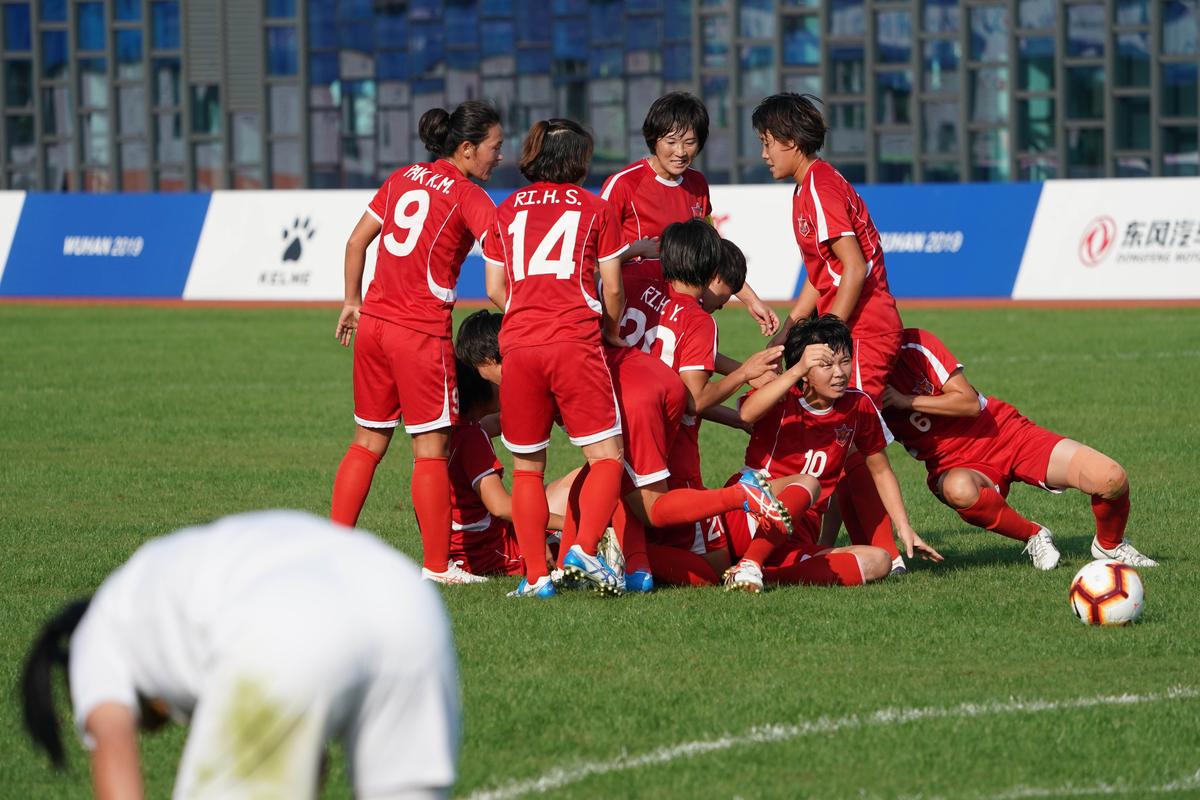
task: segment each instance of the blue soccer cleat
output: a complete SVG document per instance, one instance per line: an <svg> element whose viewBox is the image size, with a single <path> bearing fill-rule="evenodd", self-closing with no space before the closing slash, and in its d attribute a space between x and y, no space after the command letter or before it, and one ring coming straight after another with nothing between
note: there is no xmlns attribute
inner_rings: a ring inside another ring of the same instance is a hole
<svg viewBox="0 0 1200 800"><path fill-rule="evenodd" d="M622 582L601 555L590 555L584 552L577 543L570 548L564 560L564 572L575 576L587 582L596 592L617 596L623 593Z"/></svg>
<svg viewBox="0 0 1200 800"><path fill-rule="evenodd" d="M768 477L765 473L748 468L743 468L738 484L746 495L743 505L744 511L757 517L784 524L784 529L790 529L790 516L782 502L778 500L769 486Z"/></svg>
<svg viewBox="0 0 1200 800"><path fill-rule="evenodd" d="M541 599L548 599L557 596L557 591L549 576L542 576L532 584L527 583L529 582L523 577L517 589L507 594L508 597L533 597Z"/></svg>
<svg viewBox="0 0 1200 800"><path fill-rule="evenodd" d="M649 593L653 591L654 587L653 577L649 571L641 570L625 572L624 578L625 582L625 591L628 593Z"/></svg>

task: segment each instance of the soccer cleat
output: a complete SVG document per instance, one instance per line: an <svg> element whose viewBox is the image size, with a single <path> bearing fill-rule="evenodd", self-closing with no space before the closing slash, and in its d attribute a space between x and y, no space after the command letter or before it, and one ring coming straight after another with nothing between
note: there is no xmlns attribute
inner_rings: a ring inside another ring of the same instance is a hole
<svg viewBox="0 0 1200 800"><path fill-rule="evenodd" d="M597 552L605 561L618 579L618 584L624 589L626 578L625 572L626 568L624 555L621 549L614 528L608 527L597 545Z"/></svg>
<svg viewBox="0 0 1200 800"><path fill-rule="evenodd" d="M747 468L743 468L738 484L747 497L743 502L743 507L746 512L762 518L782 523L785 529L790 529L790 517L784 505L775 496L768 483L768 477L765 473Z"/></svg>
<svg viewBox="0 0 1200 800"><path fill-rule="evenodd" d="M556 596L557 591L549 576L542 576L532 584L528 583L527 579L523 578L522 579L516 590L507 593L507 597L533 597L541 599L548 599Z"/></svg>
<svg viewBox="0 0 1200 800"><path fill-rule="evenodd" d="M1091 546L1091 553L1097 559L1110 559L1134 567L1154 567L1160 565L1157 561L1141 553L1129 541L1123 541L1116 547L1109 550L1102 547L1095 537Z"/></svg>
<svg viewBox="0 0 1200 800"><path fill-rule="evenodd" d="M1024 552L1030 555L1034 568L1044 571L1052 570L1057 567L1060 559L1060 552L1055 545L1050 531L1042 526L1038 533L1028 539Z"/></svg>
<svg viewBox="0 0 1200 800"><path fill-rule="evenodd" d="M723 580L725 591L742 591L750 593L759 593L763 591L763 579L760 566L754 561L747 559L742 559L737 564L730 568L724 573Z"/></svg>
<svg viewBox="0 0 1200 800"><path fill-rule="evenodd" d="M643 570L638 570L630 572L626 572L624 576L624 588L627 593L648 593L652 592L654 588L654 584L652 576L650 572Z"/></svg>
<svg viewBox="0 0 1200 800"><path fill-rule="evenodd" d="M606 561L602 555L590 555L584 552L580 545L576 544L569 549L564 560L564 572L589 583L594 590L602 594L609 594L617 596L623 593L621 582Z"/></svg>
<svg viewBox="0 0 1200 800"><path fill-rule="evenodd" d="M891 577L897 577L905 575L907 572L907 568L903 556L897 555L897 558L893 559L889 575Z"/></svg>
<svg viewBox="0 0 1200 800"><path fill-rule="evenodd" d="M483 583L489 580L486 576L472 574L461 568L462 561L450 562L445 572L434 572L426 568L422 567L422 578L428 580L445 585L476 584Z"/></svg>

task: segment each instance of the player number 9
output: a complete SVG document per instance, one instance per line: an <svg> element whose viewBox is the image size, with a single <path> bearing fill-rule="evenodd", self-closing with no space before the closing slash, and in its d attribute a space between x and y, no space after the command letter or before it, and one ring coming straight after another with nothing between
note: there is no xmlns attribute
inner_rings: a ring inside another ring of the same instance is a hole
<svg viewBox="0 0 1200 800"><path fill-rule="evenodd" d="M398 240L393 232L389 232L384 238L384 244L388 252L399 257L407 256L414 250L419 238L429 210L429 195L424 189L413 189L400 196L394 208L393 221L396 227L405 232L404 240ZM409 214L409 208L415 204L415 209Z"/></svg>

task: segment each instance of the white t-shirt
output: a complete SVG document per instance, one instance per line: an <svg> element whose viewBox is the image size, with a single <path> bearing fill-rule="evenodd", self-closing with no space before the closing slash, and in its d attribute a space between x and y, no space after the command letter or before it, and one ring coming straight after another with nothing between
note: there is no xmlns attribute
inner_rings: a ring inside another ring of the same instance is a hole
<svg viewBox="0 0 1200 800"><path fill-rule="evenodd" d="M228 683L243 665L270 676L270 688L295 698L294 708L319 707L328 735L363 739L356 716L365 716L360 700L378 680L422 685L422 695L405 703L430 719L403 719L404 709L391 722L393 728L425 727L418 736L446 742L440 747L423 746L426 776L417 778L416 785L450 785L459 738L456 668L446 615L438 594L407 558L373 536L301 512L269 511L232 516L206 526L186 529L145 544L101 585L71 640L69 674L74 715L81 734L89 713L103 702L117 702L138 711L138 697L163 699L179 721L187 721L207 694L209 710L218 707L212 693L229 693ZM397 738L375 719L366 749L392 750ZM399 765L391 763L384 778L363 764L354 776L376 784L394 783ZM428 682L418 672L434 674ZM315 706L312 695L323 695Z"/></svg>

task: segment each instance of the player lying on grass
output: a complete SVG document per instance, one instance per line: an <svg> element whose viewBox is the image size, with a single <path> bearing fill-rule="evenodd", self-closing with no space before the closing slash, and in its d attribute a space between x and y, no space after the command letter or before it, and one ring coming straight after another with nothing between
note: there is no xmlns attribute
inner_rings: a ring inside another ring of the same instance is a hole
<svg viewBox="0 0 1200 800"><path fill-rule="evenodd" d="M684 525L734 509L749 513L756 520L782 521L783 508L753 470L745 470L729 487L711 490L684 488L668 490L668 454L686 407L687 392L676 374L660 361L635 349L605 347L606 362L621 415L626 479L622 484L623 502L612 517L626 563L626 588L636 592L649 591L653 586L643 533L645 524L660 526ZM463 360L473 364L483 377L502 386L507 377L498 335L501 330L500 315L482 310L465 319L459 329L456 346ZM558 565L563 566L577 538L584 484L581 474L571 486ZM664 571L671 568L673 552L666 552L658 559ZM549 590L536 596L553 596Z"/></svg>
<svg viewBox="0 0 1200 800"><path fill-rule="evenodd" d="M670 224L663 233L660 254L664 278L625 278L627 304L621 331L625 342L651 354L678 373L689 393L688 409L670 451L668 487L703 489L699 440L700 418L710 418L741 427L737 414L721 404L750 381L761 378L777 367L783 347L770 347L749 357L743 364L719 354L718 326L712 315L745 283L746 259L732 243L722 240L712 227L698 220ZM696 523L648 531L650 542L690 550L710 559L715 570L728 565L720 514ZM713 379L718 362L728 374Z"/></svg>
<svg viewBox="0 0 1200 800"><path fill-rule="evenodd" d="M853 343L850 386L866 393L877 406L899 347L902 323L889 286L880 235L860 194L833 166L819 157L828 130L814 96L784 93L765 98L754 110L751 122L763 145L762 156L775 179L794 181L791 217L795 239L808 269L801 293L772 343L783 341L788 328L815 313L836 315L851 329ZM903 569L886 516L882 515L872 476L857 454L849 457L836 506L854 543L882 546L894 556L897 570ZM862 524L855 511L865 509L880 521L873 529Z"/></svg>
<svg viewBox="0 0 1200 800"><path fill-rule="evenodd" d="M746 453L746 466L769 474L772 488L791 515L791 534L772 529L747 532L754 538L740 538L731 530L730 552L740 559L725 575L726 588L760 592L764 581L792 582L804 579L806 561L813 555L830 552L818 543L821 519L852 450L861 453L879 496L910 559L915 554L937 562L943 558L916 534L908 520L899 487L886 455L886 438L878 413L868 395L849 387L853 345L848 327L832 314L794 324L784 345L787 369L781 376L741 399L740 416L754 426ZM831 552L850 552L858 562L858 577L851 570L849 583L881 578L890 571L891 557L883 548L858 545ZM844 579L845 569L830 564L829 569Z"/></svg>
<svg viewBox="0 0 1200 800"><path fill-rule="evenodd" d="M495 204L471 178L486 182L501 159L502 130L497 112L485 103L469 100L452 112L433 108L420 118L419 135L435 160L399 168L381 186L347 241L345 259L345 302L334 333L344 347L354 340L354 438L338 468L332 492L331 519L349 526L355 526L377 469L402 418L405 430L412 438L413 462L411 497L422 540L425 578L442 583L468 583L482 581L448 561L451 521L447 459L450 429L457 417L451 319L460 267L474 244L494 222ZM363 300L362 283L367 248L379 237L375 275Z"/></svg>
<svg viewBox="0 0 1200 800"><path fill-rule="evenodd" d="M1091 548L1093 557L1111 559L1139 568L1158 565L1124 539L1130 507L1128 478L1123 468L1111 458L1083 444L1037 426L1004 401L981 395L966 379L963 366L935 335L922 329L905 329L900 355L884 392L884 417L891 431L913 456L927 465L929 489L968 523L1026 543L1025 549L1037 569L1050 570L1058 565L1060 554L1049 530L1012 509L1005 500L1013 480L1054 491L1072 487L1090 496L1096 531Z"/></svg>
<svg viewBox="0 0 1200 800"><path fill-rule="evenodd" d="M460 410L460 422L451 431L449 469L451 482L452 532L450 547L450 561L476 575L504 574L523 575L524 569L512 521L512 500L503 483L503 467L492 446L492 433L483 423L494 424L499 407L495 387L460 359L456 359ZM562 531L568 490L577 474L577 469L547 485L548 527L554 531ZM500 315L495 315L498 328Z"/></svg>
<svg viewBox="0 0 1200 800"><path fill-rule="evenodd" d="M707 180L691 166L706 142L709 124L708 111L699 98L686 92L671 92L657 99L647 113L641 129L650 155L613 174L603 185L601 196L614 208L631 248L623 255L623 272L628 276L660 278L662 274L659 258L660 238L670 224L697 218L711 224L712 208ZM750 285L745 284L735 292L766 336L774 334L780 325L776 313L763 303Z"/></svg>
<svg viewBox="0 0 1200 800"><path fill-rule="evenodd" d="M271 511L235 516L150 541L104 581L92 599L73 602L44 626L26 661L22 682L25 724L35 742L62 768L66 759L52 700L53 669L66 669L76 725L90 756L95 796L136 800L144 795L138 751L137 730L154 730L170 719L191 724L172 795L178 798L316 798L326 743L341 740L357 798L445 798L454 782L460 720L456 659L447 616L439 596L409 560L373 536L299 512Z"/></svg>
<svg viewBox="0 0 1200 800"><path fill-rule="evenodd" d="M596 548L618 502L623 474L620 421L601 341L619 344L618 331L624 303L619 258L627 246L613 210L597 196L581 188L593 153L593 139L582 127L569 119L550 119L533 124L523 144L520 169L531 185L515 192L497 208L497 218L484 243L488 297L505 311L499 346L505 355L506 379L500 387L502 441L513 454L513 521L527 572L515 593L536 595L554 592L542 557L549 512L543 483L551 426L559 413L571 442L582 448L588 464L579 477L583 481L578 539L565 555L565 567L604 591L618 592L618 579ZM597 297L597 272L602 286Z"/></svg>

